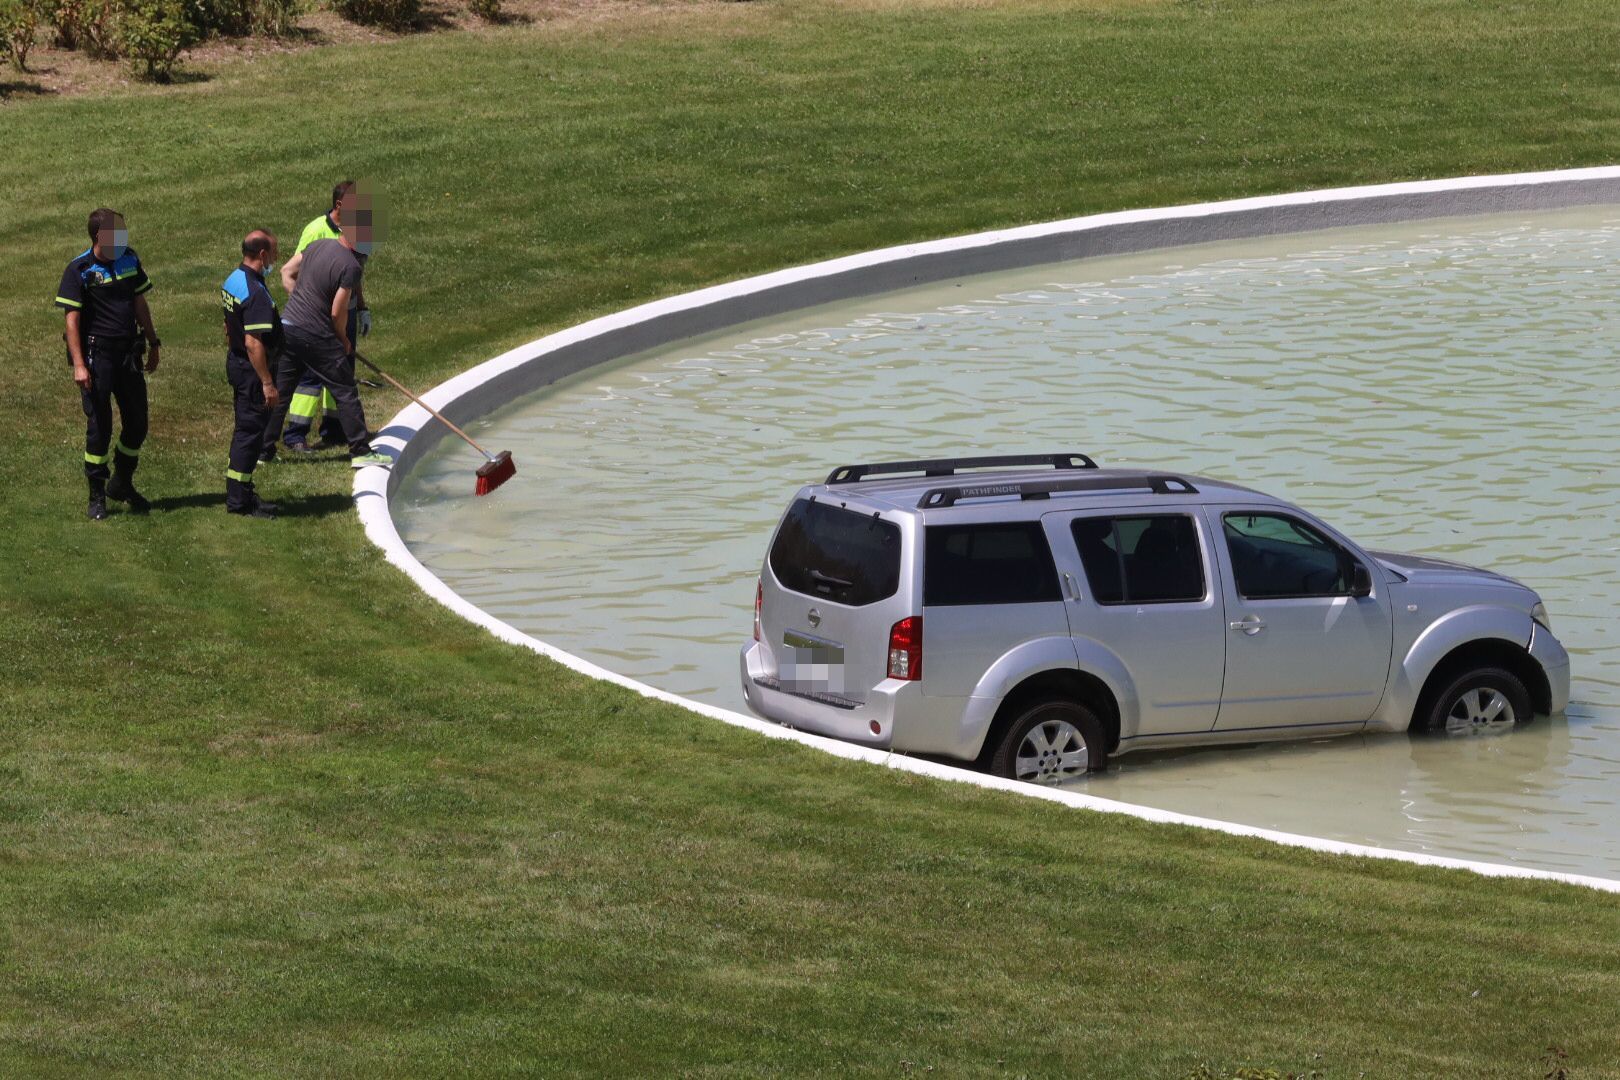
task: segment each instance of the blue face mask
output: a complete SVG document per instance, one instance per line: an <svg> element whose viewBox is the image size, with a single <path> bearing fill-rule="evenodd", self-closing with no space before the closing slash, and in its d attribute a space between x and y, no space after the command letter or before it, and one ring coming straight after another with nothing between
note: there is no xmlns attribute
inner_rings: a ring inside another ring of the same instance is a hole
<svg viewBox="0 0 1620 1080"><path fill-rule="evenodd" d="M372 253L374 246L374 241L367 240L365 241L355 241L354 250L358 253L364 255L368 255Z"/></svg>
<svg viewBox="0 0 1620 1080"><path fill-rule="evenodd" d="M272 261L267 261L264 267L262 273L267 276L271 274L275 269L276 264Z"/></svg>
<svg viewBox="0 0 1620 1080"><path fill-rule="evenodd" d="M124 255L128 247L128 232L124 229L113 229L112 233L113 237L110 247L110 258L115 261Z"/></svg>

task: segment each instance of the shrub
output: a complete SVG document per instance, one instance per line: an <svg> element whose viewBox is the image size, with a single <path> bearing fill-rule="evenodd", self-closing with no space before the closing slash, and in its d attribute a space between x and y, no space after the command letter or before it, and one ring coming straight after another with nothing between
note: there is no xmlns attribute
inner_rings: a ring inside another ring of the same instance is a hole
<svg viewBox="0 0 1620 1080"><path fill-rule="evenodd" d="M335 6L338 13L349 21L391 30L404 30L412 28L418 23L421 15L421 0L336 0Z"/></svg>
<svg viewBox="0 0 1620 1080"><path fill-rule="evenodd" d="M486 22L497 23L504 20L504 13L502 7L502 0L469 0L469 8L473 14Z"/></svg>
<svg viewBox="0 0 1620 1080"><path fill-rule="evenodd" d="M0 34L12 60L19 71L27 71L27 57L32 47L40 20L41 11L39 0L0 0Z"/></svg>
<svg viewBox="0 0 1620 1080"><path fill-rule="evenodd" d="M303 14L304 6L302 0L257 0L253 7L252 32L274 38L288 37L296 27L297 19Z"/></svg>
<svg viewBox="0 0 1620 1080"><path fill-rule="evenodd" d="M144 64L143 77L157 82L168 82L180 53L197 39L198 33L187 18L182 0L120 0L116 21L116 38L120 54L138 65Z"/></svg>
<svg viewBox="0 0 1620 1080"><path fill-rule="evenodd" d="M239 37L254 34L283 37L290 33L302 11L302 0L183 0L186 19L193 28L199 40L216 36Z"/></svg>
<svg viewBox="0 0 1620 1080"><path fill-rule="evenodd" d="M114 3L109 0L45 0L49 18L56 32L57 44L64 48L82 50L95 58L112 58L118 54L115 32Z"/></svg>
<svg viewBox="0 0 1620 1080"><path fill-rule="evenodd" d="M183 0L183 11L185 19L200 39L219 35L228 36L244 36L252 31L254 10L257 5L253 2L234 2L230 0Z"/></svg>

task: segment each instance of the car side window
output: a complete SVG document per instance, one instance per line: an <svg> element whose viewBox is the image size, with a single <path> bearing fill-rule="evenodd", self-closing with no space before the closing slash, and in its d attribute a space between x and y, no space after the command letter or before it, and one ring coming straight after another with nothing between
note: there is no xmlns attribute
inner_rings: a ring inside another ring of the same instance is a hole
<svg viewBox="0 0 1620 1080"><path fill-rule="evenodd" d="M1327 597L1350 595L1354 558L1348 551L1305 522L1290 516L1272 513L1229 512L1223 515L1223 530L1232 563L1237 590L1244 599Z"/></svg>
<svg viewBox="0 0 1620 1080"><path fill-rule="evenodd" d="M1200 601L1205 597L1203 562L1195 522L1187 515L1143 515L1124 517L1088 517L1074 520L1071 529L1093 598L1100 604L1138 604Z"/></svg>
<svg viewBox="0 0 1620 1080"><path fill-rule="evenodd" d="M925 528L924 607L1055 602L1061 601L1055 565L1044 531L1038 521L997 524L930 526Z"/></svg>

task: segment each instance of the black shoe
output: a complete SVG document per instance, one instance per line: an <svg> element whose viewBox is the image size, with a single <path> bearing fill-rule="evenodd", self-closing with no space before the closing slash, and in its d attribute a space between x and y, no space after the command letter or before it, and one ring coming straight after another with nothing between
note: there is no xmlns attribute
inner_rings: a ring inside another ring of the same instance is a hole
<svg viewBox="0 0 1620 1080"><path fill-rule="evenodd" d="M267 464L274 461L276 454L276 448L272 446L261 450L257 460L258 464Z"/></svg>
<svg viewBox="0 0 1620 1080"><path fill-rule="evenodd" d="M298 440L296 441L286 441L284 444L288 451L297 454L310 454L314 452L305 440Z"/></svg>
<svg viewBox="0 0 1620 1080"><path fill-rule="evenodd" d="M116 474L106 486L106 496L117 501L126 503L130 511L135 514L147 514L150 510L150 502L135 489L130 479Z"/></svg>
<svg viewBox="0 0 1620 1080"><path fill-rule="evenodd" d="M264 519L274 519L277 515L277 505L272 503L257 502L250 506L245 508L226 507L229 514Z"/></svg>
<svg viewBox="0 0 1620 1080"><path fill-rule="evenodd" d="M93 496L88 500L87 516L90 520L97 521L105 520L109 515L104 497Z"/></svg>

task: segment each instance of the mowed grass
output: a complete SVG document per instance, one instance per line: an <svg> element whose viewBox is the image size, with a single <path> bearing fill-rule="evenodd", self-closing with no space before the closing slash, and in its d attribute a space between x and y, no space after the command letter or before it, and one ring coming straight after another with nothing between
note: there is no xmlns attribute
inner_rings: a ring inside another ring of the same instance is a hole
<svg viewBox="0 0 1620 1080"><path fill-rule="evenodd" d="M172 90L0 103L0 1029L0 1075L908 1072L1167 1076L1248 1065L1332 1076L1543 1076L1553 1046L1576 1077L1620 1076L1620 901L1584 890L1308 854L1201 832L1073 811L828 759L601 686L490 639L427 602L364 541L348 502L342 464L285 463L261 470L261 489L294 512L274 524L227 518L221 500L230 414L216 296L244 230L263 224L293 238L338 175L372 176L392 198L392 235L369 271L376 359L423 387L539 333L660 294L879 245L1091 211L1347 183L1607 163L1620 151L1620 36L1610 0L1202 3L691 5L269 57ZM81 418L48 300L91 207L119 207L158 286L151 299L167 346L141 478L159 511L94 526L82 519ZM544 484L551 462L524 462L521 483ZM371 391L375 420L399 403Z"/></svg>

